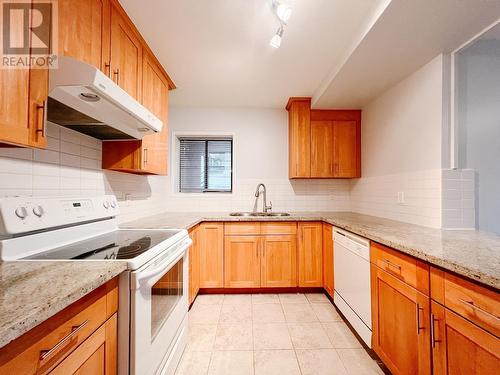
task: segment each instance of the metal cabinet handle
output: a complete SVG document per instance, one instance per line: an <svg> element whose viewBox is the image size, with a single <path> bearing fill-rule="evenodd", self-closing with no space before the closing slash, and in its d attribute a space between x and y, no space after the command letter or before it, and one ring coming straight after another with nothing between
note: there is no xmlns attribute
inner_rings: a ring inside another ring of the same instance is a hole
<svg viewBox="0 0 500 375"><path fill-rule="evenodd" d="M109 78L110 72L110 70L111 66L109 62L106 62L104 65L106 76L107 74Z"/></svg>
<svg viewBox="0 0 500 375"><path fill-rule="evenodd" d="M119 68L118 68L114 70L113 73L114 77L116 77L115 82L118 86L119 84Z"/></svg>
<svg viewBox="0 0 500 375"><path fill-rule="evenodd" d="M436 344L436 343L440 343L443 340L440 340L436 339L435 326L435 322L440 320L436 318L434 314L431 314L431 337L432 347L434 348Z"/></svg>
<svg viewBox="0 0 500 375"><path fill-rule="evenodd" d="M420 310L423 310L423 308L419 306L418 302L416 305L416 319L417 331L417 335L419 335L421 330L422 330L426 327L421 327L420 324Z"/></svg>
<svg viewBox="0 0 500 375"><path fill-rule="evenodd" d="M73 326L71 332L49 350L44 350L40 351L40 359L41 361L45 360L50 357L59 350L59 349L65 345L76 335L89 323L89 320L85 320L84 322L77 326Z"/></svg>
<svg viewBox="0 0 500 375"><path fill-rule="evenodd" d="M399 265L392 262L387 259L383 259L382 261L388 265L390 267L397 268L395 269L401 270L402 267Z"/></svg>
<svg viewBox="0 0 500 375"><path fill-rule="evenodd" d="M148 162L148 150L146 147L144 150L144 164L147 164Z"/></svg>
<svg viewBox="0 0 500 375"><path fill-rule="evenodd" d="M36 134L41 133L42 137L45 137L45 101L43 101L42 104L38 104L36 105L37 119ZM40 114L40 109L41 111L41 117ZM41 127L40 125L41 122Z"/></svg>
<svg viewBox="0 0 500 375"><path fill-rule="evenodd" d="M468 301L461 299L459 299L460 302L475 310L476 310L496 320L500 320L500 318L497 316L483 309L476 305L475 305L473 301Z"/></svg>

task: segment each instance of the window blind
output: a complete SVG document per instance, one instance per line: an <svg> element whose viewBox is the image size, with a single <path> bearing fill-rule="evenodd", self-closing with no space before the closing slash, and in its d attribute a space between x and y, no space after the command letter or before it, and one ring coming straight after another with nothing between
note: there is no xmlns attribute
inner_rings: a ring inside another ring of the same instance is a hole
<svg viewBox="0 0 500 375"><path fill-rule="evenodd" d="M180 138L180 165L179 192L232 192L232 139L220 139Z"/></svg>

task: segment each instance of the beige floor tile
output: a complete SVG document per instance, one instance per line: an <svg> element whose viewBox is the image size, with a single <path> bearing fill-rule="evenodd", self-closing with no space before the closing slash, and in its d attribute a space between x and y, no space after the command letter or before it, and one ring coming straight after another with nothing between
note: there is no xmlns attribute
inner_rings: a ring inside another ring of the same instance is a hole
<svg viewBox="0 0 500 375"><path fill-rule="evenodd" d="M254 375L253 351L217 351L212 353L212 357L208 374L211 375Z"/></svg>
<svg viewBox="0 0 500 375"><path fill-rule="evenodd" d="M228 323L243 323L252 321L252 304L233 305L229 305L223 304L220 315L219 323L223 324Z"/></svg>
<svg viewBox="0 0 500 375"><path fill-rule="evenodd" d="M298 293L288 293L284 294L279 294L279 298L281 303L283 304L294 303L308 303L308 302L304 294Z"/></svg>
<svg viewBox="0 0 500 375"><path fill-rule="evenodd" d="M310 305L317 317L320 322L329 322L342 321L341 317L336 310L334 306L330 303L315 303Z"/></svg>
<svg viewBox="0 0 500 375"><path fill-rule="evenodd" d="M328 337L320 323L297 323L295 324L288 324L288 326L293 345L295 349L309 349L332 348L332 345L328 338Z"/></svg>
<svg viewBox="0 0 500 375"><path fill-rule="evenodd" d="M194 324L190 323L189 326L188 344L187 345L186 350L191 351L212 351L213 349L217 327L217 324Z"/></svg>
<svg viewBox="0 0 500 375"><path fill-rule="evenodd" d="M287 375L299 375L301 374L295 353L293 350L274 350L270 351L254 351L255 375L276 375L280 374Z"/></svg>
<svg viewBox="0 0 500 375"><path fill-rule="evenodd" d="M296 350L296 353L301 370L302 375L348 375L337 353L334 349L315 349L313 350Z"/></svg>
<svg viewBox="0 0 500 375"><path fill-rule="evenodd" d="M185 351L180 361L175 373L177 375L206 375L209 368L210 361L212 353L210 352L189 352Z"/></svg>
<svg viewBox="0 0 500 375"><path fill-rule="evenodd" d="M263 324L253 323L253 330L254 350L287 349L293 349L292 344L287 325L284 323L265 323Z"/></svg>
<svg viewBox="0 0 500 375"><path fill-rule="evenodd" d="M305 295L309 303L331 303L327 297L322 293L306 293Z"/></svg>
<svg viewBox="0 0 500 375"><path fill-rule="evenodd" d="M206 294L204 295L199 295L196 297L195 304L208 305L221 305L224 299L224 295L222 294Z"/></svg>
<svg viewBox="0 0 500 375"><path fill-rule="evenodd" d="M282 305L285 317L287 322L292 323L318 322L316 315L312 309L310 304L284 304Z"/></svg>
<svg viewBox="0 0 500 375"><path fill-rule="evenodd" d="M350 349L355 348L362 348L362 346L358 340L350 330L348 326L343 322L331 322L329 323L322 323L325 330L334 348L346 348Z"/></svg>
<svg viewBox="0 0 500 375"><path fill-rule="evenodd" d="M258 304L252 306L252 316L253 322L268 323L272 323L285 322L285 318L281 304L273 304L267 303L269 304Z"/></svg>
<svg viewBox="0 0 500 375"><path fill-rule="evenodd" d="M203 305L199 304L192 307L192 308L189 312L189 319L190 323L201 324L217 324L219 320L221 308L221 305Z"/></svg>
<svg viewBox="0 0 500 375"><path fill-rule="evenodd" d="M263 293L261 294L253 294L252 297L252 303L255 304L262 304L277 303L281 303L277 294L267 294Z"/></svg>
<svg viewBox="0 0 500 375"><path fill-rule="evenodd" d="M214 350L253 350L253 344L252 323L240 323L238 324L218 324L214 346Z"/></svg>
<svg viewBox="0 0 500 375"><path fill-rule="evenodd" d="M223 304L226 305L234 305L251 304L252 302L252 295L250 294L225 294Z"/></svg>
<svg viewBox="0 0 500 375"><path fill-rule="evenodd" d="M340 358L349 375L383 375L384 373L372 358L368 354L364 349L337 349Z"/></svg>

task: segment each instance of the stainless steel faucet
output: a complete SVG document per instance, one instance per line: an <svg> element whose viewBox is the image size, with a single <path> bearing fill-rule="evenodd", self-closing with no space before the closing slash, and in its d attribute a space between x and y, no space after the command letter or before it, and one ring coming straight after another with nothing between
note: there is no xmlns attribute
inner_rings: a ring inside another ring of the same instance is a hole
<svg viewBox="0 0 500 375"><path fill-rule="evenodd" d="M263 212L266 213L271 211L272 209L272 202L269 202L269 206L267 205L266 190L266 186L262 183L261 183L257 185L257 186L255 194L256 199L255 200L254 207L253 211L256 212L259 197L261 194L261 186L263 189L262 191L263 195Z"/></svg>

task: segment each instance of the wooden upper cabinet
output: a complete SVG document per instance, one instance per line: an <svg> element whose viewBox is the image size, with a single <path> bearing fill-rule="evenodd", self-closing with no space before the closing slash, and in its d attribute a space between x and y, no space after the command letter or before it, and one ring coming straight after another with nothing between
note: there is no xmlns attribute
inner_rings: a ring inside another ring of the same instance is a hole
<svg viewBox="0 0 500 375"><path fill-rule="evenodd" d="M500 365L500 339L493 334L486 331L444 307L435 302L432 302L431 313L432 335L433 373L437 375L467 374L488 375L497 373Z"/></svg>
<svg viewBox="0 0 500 375"><path fill-rule="evenodd" d="M311 98L290 98L286 108L289 113L289 178L309 178L311 175L311 148L310 141L311 131L310 112Z"/></svg>
<svg viewBox="0 0 500 375"><path fill-rule="evenodd" d="M216 223L209 222L200 224L198 233L200 262L200 288L222 288L224 285L224 276L223 272L224 266L224 230L223 223Z"/></svg>
<svg viewBox="0 0 500 375"><path fill-rule="evenodd" d="M269 235L262 238L261 275L261 287L297 287L297 241L295 235Z"/></svg>
<svg viewBox="0 0 500 375"><path fill-rule="evenodd" d="M224 288L256 288L260 287L260 261L261 241L259 236L225 236L224 251Z"/></svg>
<svg viewBox="0 0 500 375"><path fill-rule="evenodd" d="M334 258L333 229L332 225L323 222L323 287L333 299L334 293Z"/></svg>
<svg viewBox="0 0 500 375"><path fill-rule="evenodd" d="M371 280L372 326L373 330L372 345L374 350L394 375L423 374L431 374L430 339L430 299L426 296L375 265L371 264Z"/></svg>
<svg viewBox="0 0 500 375"><path fill-rule="evenodd" d="M299 287L323 287L323 263L322 254L323 250L322 235L323 232L322 223L298 223L298 281Z"/></svg>
<svg viewBox="0 0 500 375"><path fill-rule="evenodd" d="M110 43L110 4L109 0L58 0L58 15L59 23L58 36L59 40L58 50L59 54L77 59L92 65L100 69L109 76L110 72L109 65Z"/></svg>
<svg viewBox="0 0 500 375"><path fill-rule="evenodd" d="M332 121L311 121L311 177L318 178L328 178L333 176L334 170L334 131Z"/></svg>
<svg viewBox="0 0 500 375"><path fill-rule="evenodd" d="M360 127L358 122L354 121L333 121L333 148L334 158L333 176L339 178L347 178L360 177Z"/></svg>
<svg viewBox="0 0 500 375"><path fill-rule="evenodd" d="M110 45L111 57L110 61L111 67L111 73L110 77L122 88L137 100L141 101L142 78L143 60L143 44L133 25L121 8L113 2L111 9L111 26Z"/></svg>

